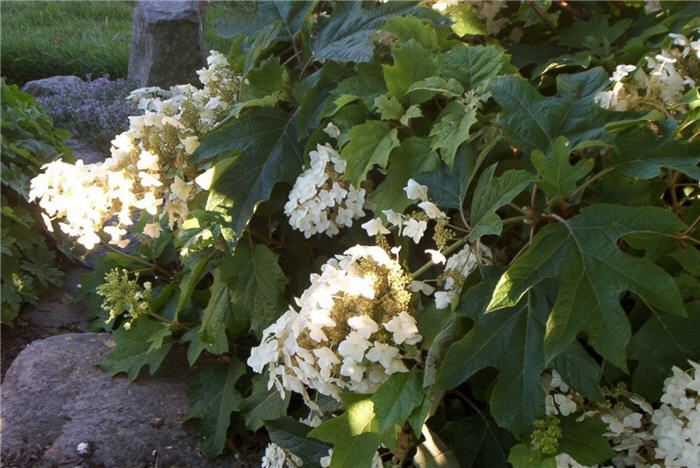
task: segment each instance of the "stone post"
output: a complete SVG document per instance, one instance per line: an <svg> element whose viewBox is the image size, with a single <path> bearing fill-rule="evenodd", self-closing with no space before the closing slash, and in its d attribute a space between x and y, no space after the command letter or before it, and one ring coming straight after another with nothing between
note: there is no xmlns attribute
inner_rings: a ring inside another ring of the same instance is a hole
<svg viewBox="0 0 700 468"><path fill-rule="evenodd" d="M206 63L206 49L204 36L205 14L205 3L196 1L168 1L138 0L134 10L128 71L128 78L136 83L138 87L151 86L158 86L166 89L172 85L190 83L197 84L198 80L195 71Z"/></svg>

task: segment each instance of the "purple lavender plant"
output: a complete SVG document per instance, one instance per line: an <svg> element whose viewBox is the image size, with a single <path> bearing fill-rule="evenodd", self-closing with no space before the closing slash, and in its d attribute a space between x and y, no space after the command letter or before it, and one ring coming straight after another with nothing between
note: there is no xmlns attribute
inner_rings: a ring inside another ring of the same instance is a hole
<svg viewBox="0 0 700 468"><path fill-rule="evenodd" d="M128 129L128 116L138 115L142 113L137 107L126 100L131 90L136 87L124 79L109 80L107 76L100 77L94 80L89 80L83 85L67 89L60 94L38 97L37 101L53 117L56 127L66 129L72 132L75 138L92 142L97 149L109 154L110 143L114 136Z"/></svg>

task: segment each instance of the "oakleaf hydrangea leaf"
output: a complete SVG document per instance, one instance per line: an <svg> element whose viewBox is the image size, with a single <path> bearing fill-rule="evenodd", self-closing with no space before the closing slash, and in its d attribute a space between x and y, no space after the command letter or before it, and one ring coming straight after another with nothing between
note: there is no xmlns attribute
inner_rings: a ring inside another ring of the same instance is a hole
<svg viewBox="0 0 700 468"><path fill-rule="evenodd" d="M618 153L613 159L613 163L617 165L621 171L632 176L643 179L652 179L660 176L662 166L679 171L696 180L700 180L700 140L696 140L692 143L680 141L667 137L658 139L652 130L647 128L635 128L617 135L615 139L616 145L619 149Z"/></svg>
<svg viewBox="0 0 700 468"><path fill-rule="evenodd" d="M511 445L514 443L513 438L508 432L498 427L490 417L483 418L477 414L456 420L446 422L438 431L443 441L450 445L461 466L467 468L479 468L483 467L496 468L509 468L506 459Z"/></svg>
<svg viewBox="0 0 700 468"><path fill-rule="evenodd" d="M700 329L700 302L694 302L687 305L688 318L655 311L652 311L652 315L637 332L632 338L629 347L629 358L639 362L632 376L632 390L641 394L651 401L657 400L662 394L663 382L671 368L675 365L682 368L688 365L686 359L700 360L700 341L697 334Z"/></svg>
<svg viewBox="0 0 700 468"><path fill-rule="evenodd" d="M550 151L557 136L566 136L573 147L585 140L606 140L605 123L629 117L629 113L608 111L599 107L594 101L595 94L609 85L608 73L598 67L572 76L563 74L557 76L557 95L550 97L544 97L523 78L512 76L502 77L490 87L491 93L503 110L502 123L505 135L528 157L534 149L538 149L546 153Z"/></svg>
<svg viewBox="0 0 700 468"><path fill-rule="evenodd" d="M414 104L409 107L399 120L402 125L407 126L409 125L409 120L420 117L423 115L421 109L419 105Z"/></svg>
<svg viewBox="0 0 700 468"><path fill-rule="evenodd" d="M612 450L608 441L603 435L608 429L607 425L599 419L595 418L588 418L581 421L577 421L578 415L571 415L560 418L562 432L562 436L559 442L558 450L571 456L578 462L586 466L592 466L603 462L615 456L617 453Z"/></svg>
<svg viewBox="0 0 700 468"><path fill-rule="evenodd" d="M409 179L422 172L436 169L440 163L436 154L431 151L428 138L410 137L402 141L399 148L391 152L389 163L389 169L386 177L370 195L370 199L377 204L376 213L390 209L400 213L415 202L408 199L404 190ZM434 192L431 190L431 199Z"/></svg>
<svg viewBox="0 0 700 468"><path fill-rule="evenodd" d="M308 436L333 444L333 452L330 468L349 468L363 466L371 466L374 455L382 440L377 419L374 412L374 405L371 399L367 397L349 395L345 394L344 399L347 408L346 412L325 422L311 431Z"/></svg>
<svg viewBox="0 0 700 468"><path fill-rule="evenodd" d="M156 321L141 317L132 321L129 331L122 328L112 331L116 347L98 364L113 376L121 372L125 372L131 381L135 380L144 366L148 365L152 376L160 366L173 344L173 340L164 340L161 347L152 350L149 339L155 335L161 333L166 326Z"/></svg>
<svg viewBox="0 0 700 468"><path fill-rule="evenodd" d="M346 176L357 188L365 179L368 171L376 164L383 168L387 165L390 152L399 145L396 129L392 129L385 121L371 120L361 124L357 125L349 130L350 142L342 149L341 158L347 161Z"/></svg>
<svg viewBox="0 0 700 468"><path fill-rule="evenodd" d="M268 247L262 244L257 244L251 248L247 242L241 242L237 247L234 255L226 258L221 267L221 279L228 287L232 305L233 316L238 320L250 320L251 330L260 336L263 330L286 311L286 302L284 298L284 290L288 280L278 263L278 255L270 251Z"/></svg>
<svg viewBox="0 0 700 468"><path fill-rule="evenodd" d="M279 446L301 458L305 465L312 466L317 465L320 458L327 456L330 446L318 440L308 436L309 433L313 428L302 423L291 417L284 417L271 421L266 421L265 426L271 441Z"/></svg>
<svg viewBox="0 0 700 468"><path fill-rule="evenodd" d="M429 50L435 51L439 51L438 36L437 31L433 23L425 19L418 18L412 15L396 16L389 19L384 26L383 29L393 34L400 42L404 42L413 39L420 43L423 47Z"/></svg>
<svg viewBox="0 0 700 468"><path fill-rule="evenodd" d="M484 94L492 80L497 77L504 64L504 56L503 51L498 49L494 46L468 46L459 44L440 56L438 60L438 74L444 78L457 80L462 85L464 90L474 90L479 94Z"/></svg>
<svg viewBox="0 0 700 468"><path fill-rule="evenodd" d="M213 283L210 288L210 299L208 305L202 312L201 327L199 333L199 338L205 345L211 349L220 350L222 354L228 351L228 341L226 332L233 321L233 315L230 291L228 287L221 279L221 269L217 268L214 272L214 278Z"/></svg>
<svg viewBox="0 0 700 468"><path fill-rule="evenodd" d="M454 160L454 165L451 169L446 166L438 170L421 173L415 176L416 181L429 187L430 199L440 206L460 209L468 189L477 171L480 167L484 159L492 148L493 144L489 145L477 154L471 146L467 144L459 147Z"/></svg>
<svg viewBox="0 0 700 468"><path fill-rule="evenodd" d="M547 457L543 455L539 449L535 448L529 443L521 443L512 447L508 457L508 462L515 468L556 468L557 464L554 456Z"/></svg>
<svg viewBox="0 0 700 468"><path fill-rule="evenodd" d="M372 58L374 46L370 35L383 26L388 19L398 15L416 13L419 8L415 2L392 2L384 3L372 9L365 9L362 2L338 2L332 16L326 21L321 24L319 33L314 43L314 55L320 59L333 60L343 62L369 62Z"/></svg>
<svg viewBox="0 0 700 468"><path fill-rule="evenodd" d="M252 431L256 431L266 424L265 421L274 420L285 416L290 397L289 391L283 399L275 387L268 389L267 387L269 376L265 374L257 374L252 377L252 390L250 395L241 404L240 411L243 415L246 428Z"/></svg>
<svg viewBox="0 0 700 468"><path fill-rule="evenodd" d="M470 220L472 228L470 238L473 242L483 235L500 234L502 229L502 223L500 217L496 214L496 210L507 204L536 179L534 176L525 170L509 170L499 177L494 177L496 163L487 168L480 177L475 190L471 205Z"/></svg>
<svg viewBox="0 0 700 468"><path fill-rule="evenodd" d="M643 297L651 306L672 314L685 315L685 309L678 289L672 278L661 268L646 260L623 253L618 247L617 241L621 236L632 233L674 234L683 230L684 223L670 212L657 207L625 207L617 205L599 204L584 208L578 216L545 226L537 233L530 248L510 266L500 279L488 308L493 311L516 304L530 288L546 278L556 278L559 283L559 293L547 323L545 342L545 354L547 363L566 350L580 332L585 332L590 343L597 352L621 369L627 369L625 349L631 337L630 323L619 302L621 293L631 291Z"/></svg>
<svg viewBox="0 0 700 468"><path fill-rule="evenodd" d="M467 107L457 101L451 101L443 110L434 125L430 133L431 139L431 146L434 150L438 150L442 158L450 169L453 165L456 152L460 145L467 140L471 126L476 122L476 107Z"/></svg>
<svg viewBox="0 0 700 468"><path fill-rule="evenodd" d="M408 418L414 409L422 403L424 395L422 387L422 376L414 370L409 373L398 373L394 374L372 395L371 399L374 404L374 410L381 430L386 430L396 424L402 425Z"/></svg>
<svg viewBox="0 0 700 468"><path fill-rule="evenodd" d="M432 98L435 95L439 94L449 98L460 96L464 93L464 89L460 83L453 78L446 79L438 76L432 76L412 84L408 91L409 94L413 92L421 92L426 93L428 99Z"/></svg>
<svg viewBox="0 0 700 468"><path fill-rule="evenodd" d="M397 45L392 49L393 65L383 65L384 76L389 94L403 101L407 101L404 98L411 85L424 79L434 74L435 68L434 57L430 50L425 48L418 42L412 39L408 41ZM416 93L412 93L411 100L413 100ZM424 99L416 100L416 103L420 103Z"/></svg>
<svg viewBox="0 0 700 468"><path fill-rule="evenodd" d="M383 120L398 120L404 115L404 107L394 96L381 95L375 98L374 104L378 112Z"/></svg>
<svg viewBox="0 0 700 468"><path fill-rule="evenodd" d="M228 427L230 423L231 413L239 410L243 399L235 387L237 380L246 373L245 364L234 358L229 364L223 363L213 363L202 369L196 382L192 385L189 395L191 403L191 407L182 421L187 421L195 418L200 420L200 447L204 455L208 458L213 458L220 454L224 449Z"/></svg>
<svg viewBox="0 0 700 468"><path fill-rule="evenodd" d="M562 197L571 193L576 189L578 180L584 177L593 169L594 163L593 159L583 159L579 161L574 165L569 164L569 156L571 152L571 148L569 142L563 137L558 137L555 141L552 148L550 160L547 158L543 152L539 150L535 150L532 155L532 162L540 175L541 180L537 181L538 187L542 189L548 197Z"/></svg>
<svg viewBox="0 0 700 468"><path fill-rule="evenodd" d="M217 34L223 37L232 37L238 35L255 36L257 32L265 26L279 20L282 26L276 39L289 41L293 39L299 32L310 8L314 6L313 2L290 1L288 2L260 2L248 3L240 2L229 5L228 8L218 13L213 22Z"/></svg>
<svg viewBox="0 0 700 468"><path fill-rule="evenodd" d="M208 134L192 156L193 162L199 162L219 155L240 152L240 156L227 166L221 174L216 174L210 193L210 206L223 205L232 219L232 226L235 232L233 243L238 240L259 203L268 199L275 184L282 182L292 183L301 170L303 144L298 143L294 130L296 126L293 119L280 109L253 109L242 117L224 124Z"/></svg>
<svg viewBox="0 0 700 468"><path fill-rule="evenodd" d="M502 312L502 316L484 313L485 309L470 311L476 325L460 340L451 345L444 357L437 381L440 388L449 389L457 386L481 369L494 366L499 372L489 400L491 413L498 424L516 434L523 434L534 429L534 420L544 414L544 394L539 380L544 369L543 344L546 318L552 304L545 292L538 289L530 291L523 302ZM488 298L496 279L477 284L466 293Z"/></svg>

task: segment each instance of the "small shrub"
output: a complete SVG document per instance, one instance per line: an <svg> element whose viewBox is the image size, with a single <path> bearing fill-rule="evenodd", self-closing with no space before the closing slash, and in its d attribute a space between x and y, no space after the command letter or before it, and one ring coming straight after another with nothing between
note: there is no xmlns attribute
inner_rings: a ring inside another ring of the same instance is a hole
<svg viewBox="0 0 700 468"><path fill-rule="evenodd" d="M39 173L40 167L44 164L60 158L73 160L71 149L63 143L63 139L70 136L69 131L54 129L51 117L39 107L32 96L18 90L17 86L9 85L2 79L0 83L2 99L2 197L1 264L2 268L1 279L2 307L1 320L2 324L11 324L24 303L34 303L49 284L59 285L64 274L54 266L55 252L49 248L43 235L39 234L41 223L33 206L27 202L30 179Z"/></svg>
<svg viewBox="0 0 700 468"><path fill-rule="evenodd" d="M136 107L127 101L127 97L134 86L125 79L110 80L106 75L87 82L82 86L67 89L64 93L36 98L41 106L51 114L57 127L67 129L77 138L91 142L100 150L108 152L112 138L128 128L128 116L135 115L139 112Z"/></svg>

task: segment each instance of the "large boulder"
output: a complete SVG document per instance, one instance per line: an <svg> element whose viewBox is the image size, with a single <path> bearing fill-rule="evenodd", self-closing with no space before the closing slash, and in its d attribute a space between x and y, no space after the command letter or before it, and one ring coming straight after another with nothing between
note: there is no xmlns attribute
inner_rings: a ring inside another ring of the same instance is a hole
<svg viewBox="0 0 700 468"><path fill-rule="evenodd" d="M196 71L206 63L206 49L204 35L205 3L193 1L151 1L139 0L134 10L128 71L128 78L135 82L137 86L156 86L167 88L175 84L198 83Z"/></svg>
<svg viewBox="0 0 700 468"><path fill-rule="evenodd" d="M36 97L41 96L58 94L63 92L67 89L84 86L85 82L81 78L71 75L61 75L27 82L21 89L23 91Z"/></svg>
<svg viewBox="0 0 700 468"><path fill-rule="evenodd" d="M63 465L69 460L72 466L97 466L126 468L151 466L170 467L250 466L243 457L232 455L211 462L201 457L197 450L198 427L196 423L180 424L189 405L186 392L193 375L185 371L188 367L182 356L169 356L155 377L143 376L134 383L122 376L112 377L94 364L115 346L110 335L103 333L72 333L35 341L24 349L11 365L2 384L2 466L32 466L45 467Z"/></svg>

